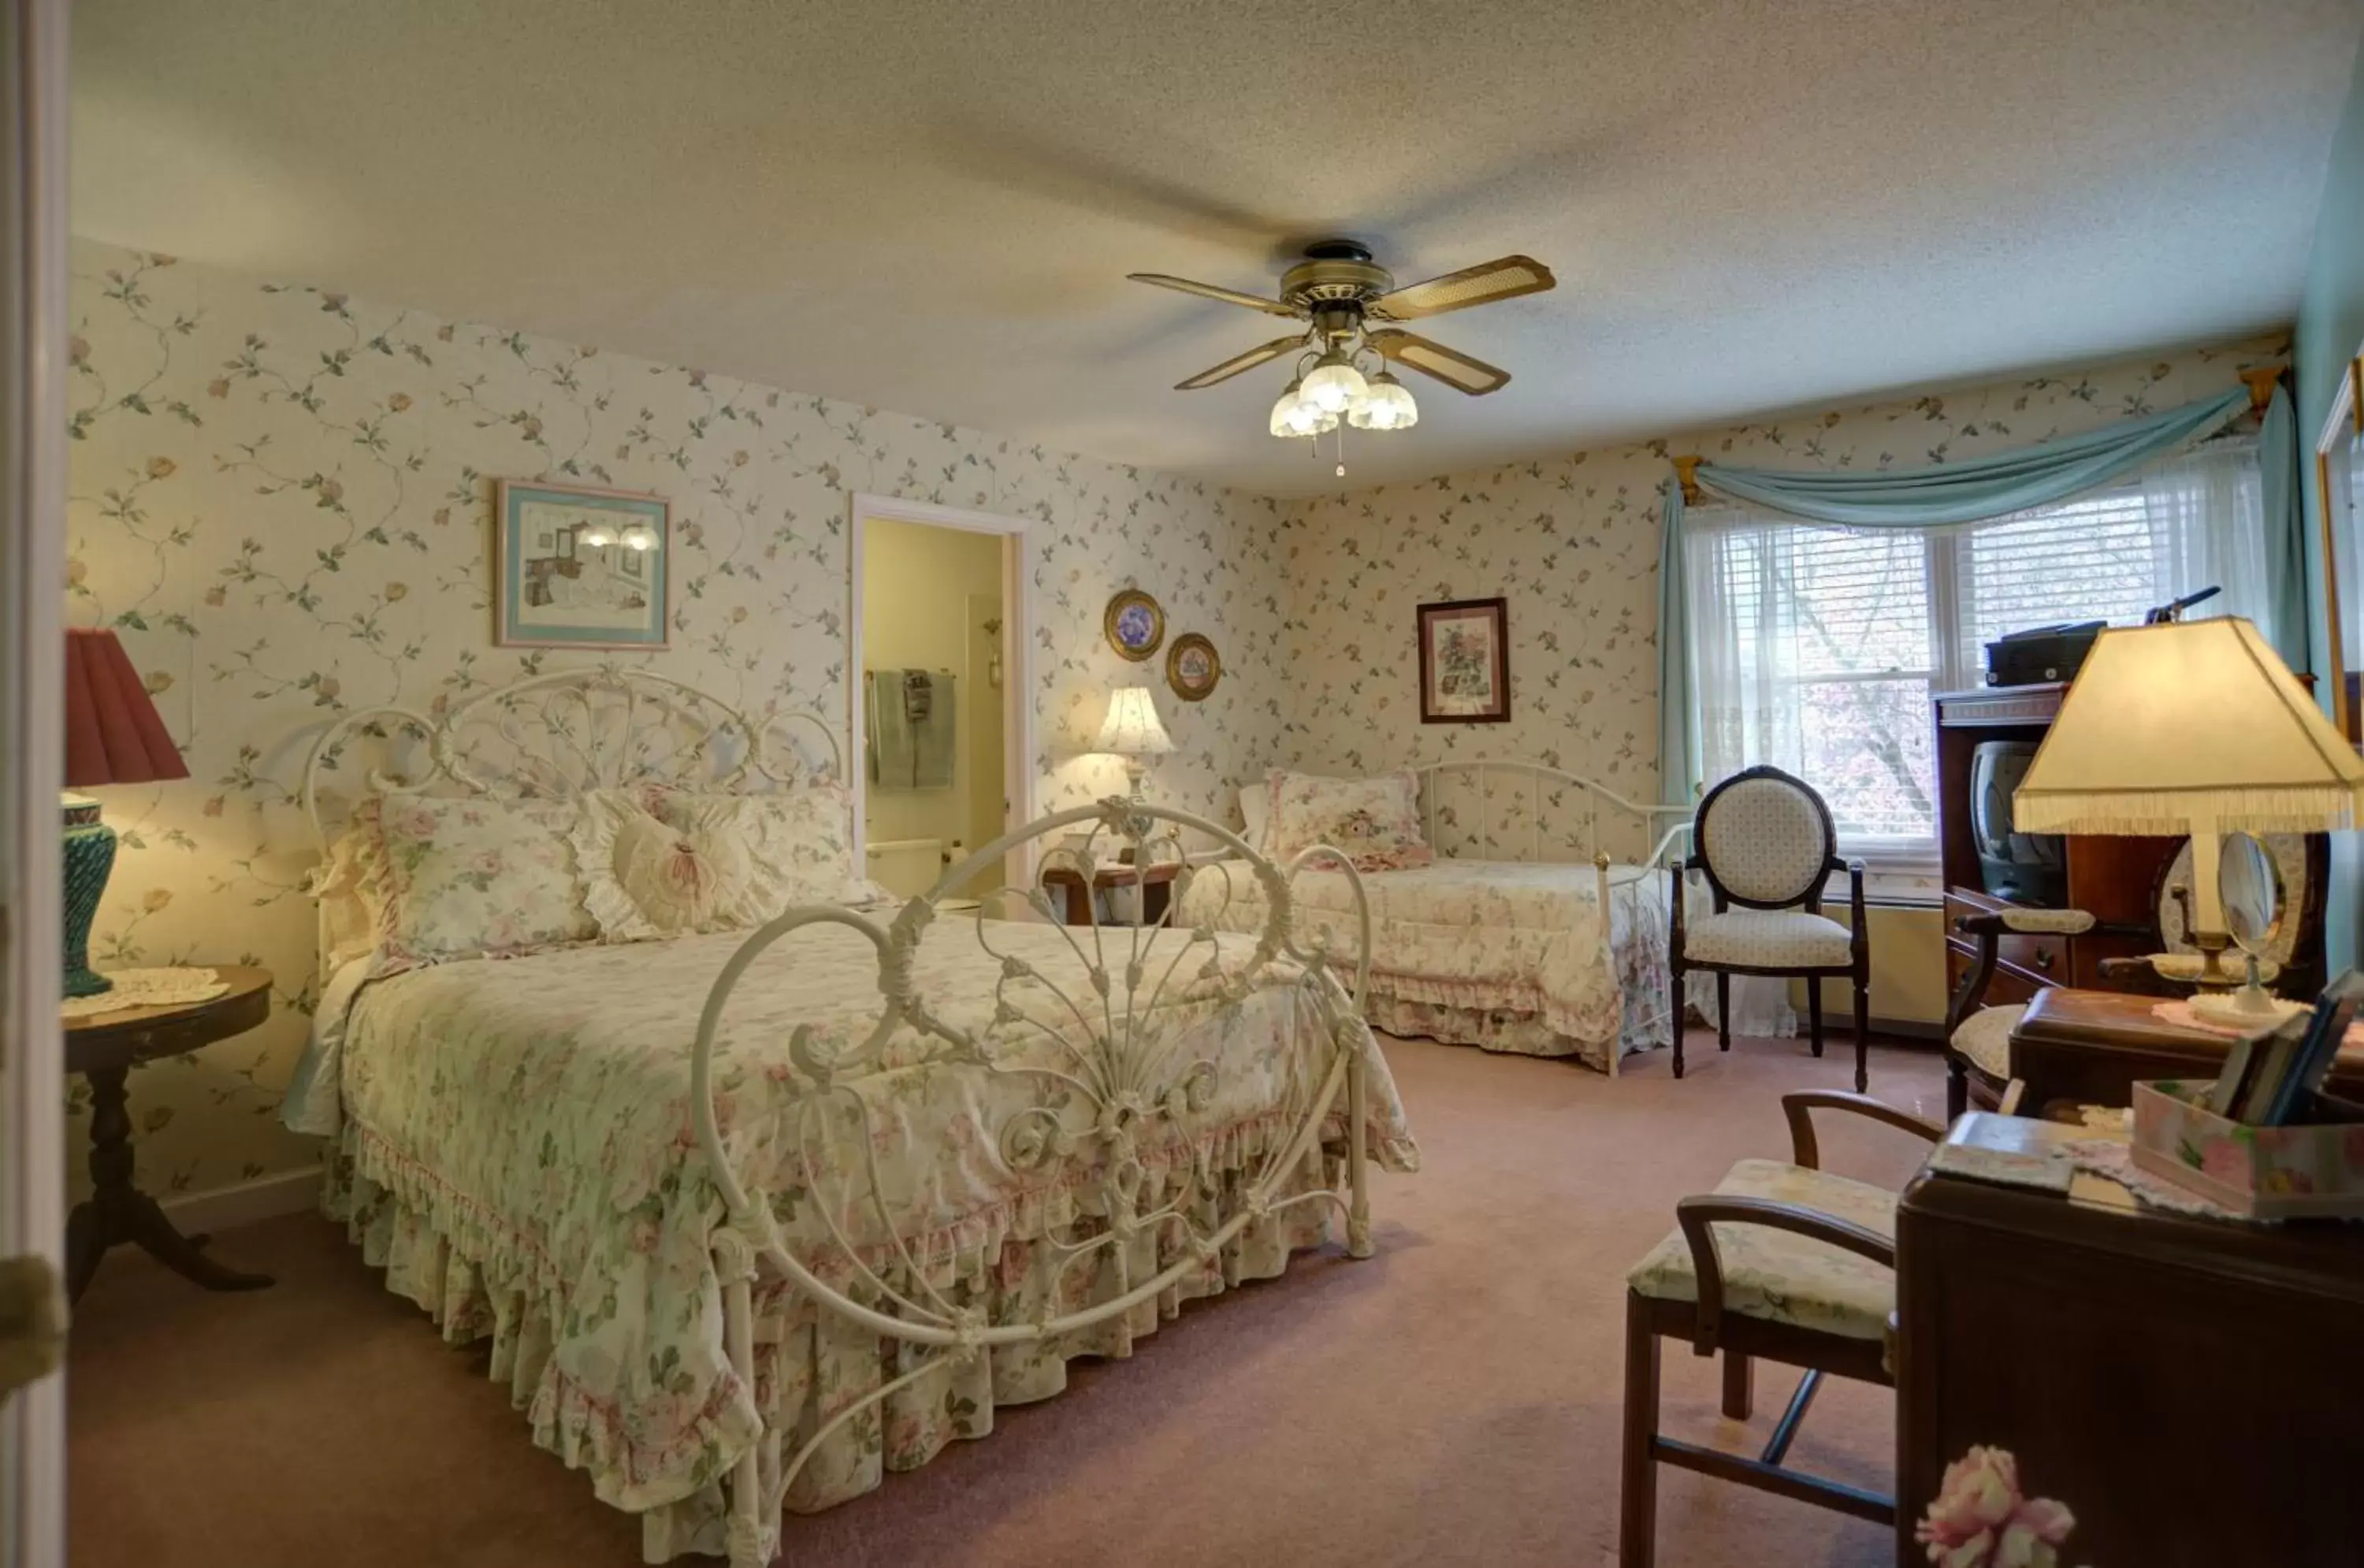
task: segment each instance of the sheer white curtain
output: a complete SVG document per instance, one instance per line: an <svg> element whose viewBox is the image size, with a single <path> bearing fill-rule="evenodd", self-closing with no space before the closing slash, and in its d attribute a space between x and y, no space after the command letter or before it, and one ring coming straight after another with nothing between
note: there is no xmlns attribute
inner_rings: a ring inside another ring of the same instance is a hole
<svg viewBox="0 0 2364 1568"><path fill-rule="evenodd" d="M1804 777L1830 802L1844 855L1867 861L1876 875L1934 889L1937 866L1932 692L1981 684L1987 640L2037 625L2097 618L2135 625L2148 608L2213 584L2225 592L2190 613L2245 615L2273 637L2258 472L2253 443L2217 441L2152 465L2134 480L2041 509L1943 529L1842 529L1755 507L1723 503L1687 513L1685 559L1702 774L1711 782L1766 762ZM1785 981L1735 980L1733 1029L1755 1036L1795 1031ZM1712 1018L1712 981L1691 999Z"/></svg>
<svg viewBox="0 0 2364 1568"><path fill-rule="evenodd" d="M2161 602L2211 584L2222 586L2224 594L2188 612L2193 619L2220 615L2247 617L2271 643L2276 634L2272 592L2269 580L2259 471L2253 447L2225 444L2202 448L2148 470L2141 476L2144 509L2153 535Z"/></svg>

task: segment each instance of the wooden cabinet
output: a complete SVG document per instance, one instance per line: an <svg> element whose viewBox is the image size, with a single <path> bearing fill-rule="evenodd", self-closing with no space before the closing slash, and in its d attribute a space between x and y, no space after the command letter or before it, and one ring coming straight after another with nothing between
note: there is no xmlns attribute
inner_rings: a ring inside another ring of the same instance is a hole
<svg viewBox="0 0 2364 1568"><path fill-rule="evenodd" d="M1986 997L1990 1006L2025 1000L2042 987L2068 984L2091 989L2123 988L2100 970L2103 959L2146 955L2161 945L2154 919L2158 889L2182 840L2175 837L2112 838L2079 836L2067 839L2068 903L2096 917L2096 928L2081 936L2013 936L2002 939L1997 975ZM1975 961L1975 946L1954 929L1957 917L2002 910L2010 905L1985 891L1972 830L1970 787L1973 757L1979 743L2000 739L2040 742L2059 709L2066 682L1940 694L1935 700L1938 829L1946 919L1949 992Z"/></svg>
<svg viewBox="0 0 2364 1568"><path fill-rule="evenodd" d="M2153 1568L2352 1568L2364 1554L2364 1491L2354 1481L2364 1359L2364 1229L2323 1221L2247 1227L1924 1173L1903 1195L1897 1218L1898 1362L1897 1563L1924 1562L1911 1529L1938 1488L1945 1464L1979 1442L2013 1451L2029 1491L2064 1501L2078 1518L2061 1562Z"/></svg>

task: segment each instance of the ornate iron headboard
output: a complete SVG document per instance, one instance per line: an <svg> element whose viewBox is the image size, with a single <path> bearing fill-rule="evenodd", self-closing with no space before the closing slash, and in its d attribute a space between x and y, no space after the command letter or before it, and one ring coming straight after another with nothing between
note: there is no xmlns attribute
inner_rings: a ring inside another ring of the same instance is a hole
<svg viewBox="0 0 2364 1568"><path fill-rule="evenodd" d="M314 741L304 768L300 799L319 847L325 850L330 835L323 809L323 777L362 765L365 789L377 794L452 792L512 796L563 796L640 783L672 783L719 793L749 792L845 775L838 733L820 717L802 710L754 715L686 683L630 666L603 665L540 673L449 702L440 698L427 713L397 705L359 709L341 716ZM786 735L789 725L800 722L820 737L827 765L816 768ZM349 754L364 739L377 743L384 754L363 764Z"/></svg>

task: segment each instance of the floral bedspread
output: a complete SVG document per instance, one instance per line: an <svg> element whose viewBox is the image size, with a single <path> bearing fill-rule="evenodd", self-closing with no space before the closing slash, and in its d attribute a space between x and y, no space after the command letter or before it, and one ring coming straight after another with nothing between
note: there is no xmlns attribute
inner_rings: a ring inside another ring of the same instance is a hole
<svg viewBox="0 0 2364 1568"><path fill-rule="evenodd" d="M694 1136L688 1097L691 1036L710 984L742 938L730 934L438 965L352 987L346 1014L323 1006L323 1035L341 1038L309 1093L337 1092L341 1114L329 1200L397 1289L435 1313L452 1340L494 1338L494 1362L543 1445L590 1473L604 1501L647 1513L644 1545L653 1560L719 1542L719 1478L756 1435L759 1406L795 1436L897 1373L907 1353L813 1310L813 1302L777 1284L759 1300L759 1386L745 1388L728 1364L708 1239L725 1216ZM927 933L914 972L928 1006L952 1029L977 1029L998 1070L955 1061L908 1026L831 1090L820 1093L791 1061L791 1032L808 1025L817 1051L859 1047L882 1014L875 948L842 926L810 927L782 940L740 982L718 1040L717 1110L739 1179L767 1196L786 1244L825 1279L854 1277L831 1229L872 1269L908 1290L915 1276L998 1321L1025 1321L1054 1300L1064 1311L1184 1255L1179 1237L1145 1233L1089 1266L1061 1271L1054 1240L1093 1233L1104 1210L1088 1137L1030 1170L1005 1153L1012 1123L1087 1134L1098 1112L1087 1098L1025 1067L1076 1066L1048 1038L1007 1016L1055 1017L1063 1006L1039 980L997 988L1003 962L978 946L978 921L944 919ZM1217 1221L1240 1184L1284 1152L1335 1052L1308 986L1269 984L1232 1003L1195 976L1210 950L1194 945L1153 1007L1149 994L1187 934L1168 931L1152 950L1141 990L1153 1088L1209 1062L1179 1129L1161 1123L1140 1154L1145 1181ZM992 1403L1055 1394L1070 1354L1121 1354L1187 1297L1281 1271L1290 1249L1321 1240L1330 1204L1307 1204L1265 1218L1165 1300L1071 1344L1020 1347L920 1383L833 1435L789 1496L792 1507L821 1507L876 1485L879 1470L921 1463L949 1439L990 1430ZM987 922L995 945L1040 968L1098 1029L1122 1025L1127 932L1105 933L1116 998L1107 1014L1063 929ZM1419 1160L1385 1063L1358 1019L1346 1033L1371 1070L1366 1145L1383 1168L1414 1169ZM1289 1177L1292 1192L1333 1183L1344 1135L1342 1094L1321 1150ZM1232 969L1251 944L1222 938Z"/></svg>
<svg viewBox="0 0 2364 1568"><path fill-rule="evenodd" d="M1604 941L1593 865L1444 859L1423 867L1363 873L1372 920L1370 1018L1381 1029L1527 1054L1577 1056L1605 1068L1612 1041L1622 1055L1669 1043L1665 873L1626 866L1611 866L1611 919ZM1184 893L1176 920L1228 931L1255 929L1266 917L1260 889L1242 862L1218 862L1199 868ZM1352 891L1343 872L1308 868L1293 883L1299 941L1324 940L1343 962L1357 945Z"/></svg>

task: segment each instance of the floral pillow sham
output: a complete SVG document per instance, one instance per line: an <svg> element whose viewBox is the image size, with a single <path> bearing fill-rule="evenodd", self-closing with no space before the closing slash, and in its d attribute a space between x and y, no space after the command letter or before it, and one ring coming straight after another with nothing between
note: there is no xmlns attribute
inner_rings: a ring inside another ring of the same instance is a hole
<svg viewBox="0 0 2364 1568"><path fill-rule="evenodd" d="M1429 865L1434 858L1422 831L1418 810L1418 776L1409 770L1366 778L1334 778L1275 770L1269 775L1266 852L1283 862L1316 844L1327 844L1344 852L1359 872L1402 869Z"/></svg>
<svg viewBox="0 0 2364 1568"><path fill-rule="evenodd" d="M595 939L598 928L586 905L569 835L582 807L574 800L509 800L399 795L365 801L356 820L375 842L362 852L362 897L376 906L379 919L377 969L382 973L454 957L516 956Z"/></svg>

